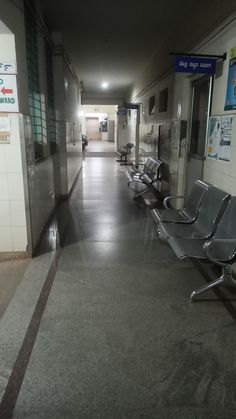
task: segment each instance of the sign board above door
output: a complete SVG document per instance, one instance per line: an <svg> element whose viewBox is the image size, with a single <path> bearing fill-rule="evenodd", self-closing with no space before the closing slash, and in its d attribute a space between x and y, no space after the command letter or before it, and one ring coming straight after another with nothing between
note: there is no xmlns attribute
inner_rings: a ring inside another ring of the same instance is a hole
<svg viewBox="0 0 236 419"><path fill-rule="evenodd" d="M214 75L216 71L216 59L199 57L183 56L176 56L175 61L175 72L191 73L195 73L206 74Z"/></svg>

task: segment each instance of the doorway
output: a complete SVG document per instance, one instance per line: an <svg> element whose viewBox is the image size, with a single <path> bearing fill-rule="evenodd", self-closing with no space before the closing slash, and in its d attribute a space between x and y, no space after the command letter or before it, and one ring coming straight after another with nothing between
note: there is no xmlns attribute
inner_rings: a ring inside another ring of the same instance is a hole
<svg viewBox="0 0 236 419"><path fill-rule="evenodd" d="M116 143L117 131L117 105L81 105L79 114L80 118L82 134L87 136L88 144L85 148L83 155L88 157L92 157L98 154L106 156L115 156Z"/></svg>
<svg viewBox="0 0 236 419"><path fill-rule="evenodd" d="M203 179L203 170L204 166L206 145L208 125L210 111L211 93L212 77L207 76L192 82L192 102L190 132L190 137L188 152L187 175L187 193L189 193L196 179Z"/></svg>
<svg viewBox="0 0 236 419"><path fill-rule="evenodd" d="M91 117L86 117L86 134L89 140L101 140L101 134L99 118Z"/></svg>

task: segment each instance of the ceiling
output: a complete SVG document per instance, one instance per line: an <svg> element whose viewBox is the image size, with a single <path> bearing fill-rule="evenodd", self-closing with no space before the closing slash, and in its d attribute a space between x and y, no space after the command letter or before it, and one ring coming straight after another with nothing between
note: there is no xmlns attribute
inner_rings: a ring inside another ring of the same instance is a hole
<svg viewBox="0 0 236 419"><path fill-rule="evenodd" d="M225 9L227 2L236 4L230 0L221 1L183 0L168 1L164 0L146 0L142 2L135 0L122 0L115 2L104 0L100 2L92 0L80 2L76 0L40 0L43 8L44 18L50 30L62 32L64 46L75 69L84 85L84 98L89 99L91 103L101 99L116 99L125 97L130 88L137 78L144 72L146 67L158 50L164 45L170 45L169 39L178 32L178 28L183 32L186 21L193 20L193 28L199 26L194 20L196 7L203 10L203 20L207 5L217 7L222 3ZM101 85L104 80L110 84L107 90L102 89ZM213 22L207 22L210 29ZM166 50L166 57L170 52ZM214 13L211 19L214 20Z"/></svg>

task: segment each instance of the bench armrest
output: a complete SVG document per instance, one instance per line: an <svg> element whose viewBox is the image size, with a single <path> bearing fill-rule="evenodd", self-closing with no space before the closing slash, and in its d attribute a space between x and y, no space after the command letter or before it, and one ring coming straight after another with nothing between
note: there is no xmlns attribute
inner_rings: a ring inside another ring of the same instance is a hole
<svg viewBox="0 0 236 419"><path fill-rule="evenodd" d="M181 199L185 199L189 196L187 195L181 195L179 196L168 196L164 199L163 204L165 208L166 209L170 209L169 205L168 204L170 200L175 200L179 199L183 198Z"/></svg>
<svg viewBox="0 0 236 419"><path fill-rule="evenodd" d="M236 239L230 238L232 239L214 239L205 243L204 246L203 245L206 255L207 259L214 263L215 264L221 266L229 266L229 263L225 263L220 261L216 259L210 254L212 246L215 244L220 243L228 244L229 243L235 243L235 247L236 245ZM229 256L229 260L233 258ZM235 250L234 256L236 255L236 251Z"/></svg>
<svg viewBox="0 0 236 419"><path fill-rule="evenodd" d="M140 163L136 164L135 161L132 165L132 170L134 170L136 172L140 171L139 170L139 166L143 166L146 164L144 163Z"/></svg>

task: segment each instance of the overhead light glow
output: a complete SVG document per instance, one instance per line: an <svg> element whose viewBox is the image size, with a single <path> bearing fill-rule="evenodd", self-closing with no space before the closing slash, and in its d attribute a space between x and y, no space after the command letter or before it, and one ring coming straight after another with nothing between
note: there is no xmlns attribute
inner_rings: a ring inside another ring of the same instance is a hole
<svg viewBox="0 0 236 419"><path fill-rule="evenodd" d="M109 88L108 87L108 82L103 82L102 84L102 88L105 89Z"/></svg>

